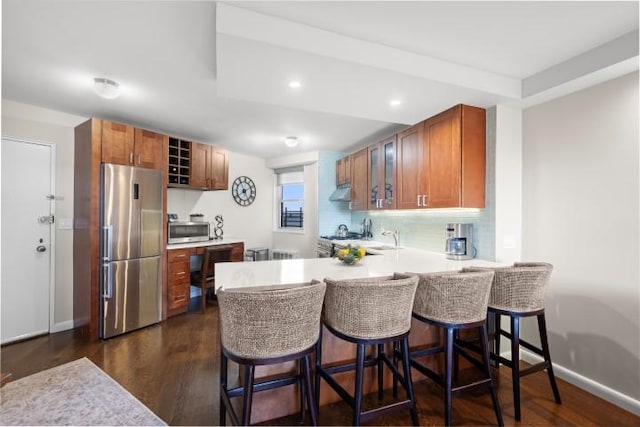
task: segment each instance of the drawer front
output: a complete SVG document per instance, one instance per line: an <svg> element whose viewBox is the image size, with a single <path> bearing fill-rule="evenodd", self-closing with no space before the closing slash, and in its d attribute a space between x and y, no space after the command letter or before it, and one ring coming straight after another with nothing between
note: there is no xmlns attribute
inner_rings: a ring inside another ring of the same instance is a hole
<svg viewBox="0 0 640 427"><path fill-rule="evenodd" d="M177 249L175 250L168 250L168 262L171 263L179 261L189 261L191 249Z"/></svg>
<svg viewBox="0 0 640 427"><path fill-rule="evenodd" d="M189 296L190 288L189 284L184 284L180 285L173 286L168 289L168 306L169 310L175 309L181 307L187 306L189 303Z"/></svg>
<svg viewBox="0 0 640 427"><path fill-rule="evenodd" d="M188 259L185 261L173 262L169 263L168 268L168 272L169 286L172 286L178 284L190 283L190 264Z"/></svg>

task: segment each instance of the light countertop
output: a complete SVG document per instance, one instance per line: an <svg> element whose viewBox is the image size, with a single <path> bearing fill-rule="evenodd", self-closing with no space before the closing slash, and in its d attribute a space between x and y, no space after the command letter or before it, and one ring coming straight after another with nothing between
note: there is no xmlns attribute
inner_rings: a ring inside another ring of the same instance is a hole
<svg viewBox="0 0 640 427"><path fill-rule="evenodd" d="M245 239L236 238L232 237L225 237L222 239L212 240L197 242L188 243L172 244L167 244L167 250L182 249L202 247L218 245L222 245L236 243L242 243Z"/></svg>
<svg viewBox="0 0 640 427"><path fill-rule="evenodd" d="M409 272L420 273L446 271L455 271L467 266L481 266L490 267L503 266L498 263L476 259L463 261L447 260L444 254L409 248L379 250L380 255L368 255L355 265L345 265L336 258L325 258L277 260L235 263L216 263L216 288L239 288L262 287L290 285L308 282L314 279L321 280L325 278L336 279L345 279L375 277L390 275L396 272Z"/></svg>

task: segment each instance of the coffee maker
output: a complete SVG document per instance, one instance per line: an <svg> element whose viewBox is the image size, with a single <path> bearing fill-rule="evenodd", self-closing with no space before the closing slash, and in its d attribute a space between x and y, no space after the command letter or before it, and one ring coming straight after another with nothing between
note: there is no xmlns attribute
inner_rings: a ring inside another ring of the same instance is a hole
<svg viewBox="0 0 640 427"><path fill-rule="evenodd" d="M450 223L446 225L446 245L445 243L446 258L453 260L467 260L475 257L475 249L473 245L473 224L468 224Z"/></svg>

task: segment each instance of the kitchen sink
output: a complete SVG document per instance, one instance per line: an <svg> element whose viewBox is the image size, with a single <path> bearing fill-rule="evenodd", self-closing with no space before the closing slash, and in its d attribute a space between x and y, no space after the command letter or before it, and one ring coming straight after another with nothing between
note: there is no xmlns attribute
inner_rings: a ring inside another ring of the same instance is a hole
<svg viewBox="0 0 640 427"><path fill-rule="evenodd" d="M398 249L402 249L402 247L398 247L391 245L380 245L376 246L368 246L364 249L381 250L387 250Z"/></svg>

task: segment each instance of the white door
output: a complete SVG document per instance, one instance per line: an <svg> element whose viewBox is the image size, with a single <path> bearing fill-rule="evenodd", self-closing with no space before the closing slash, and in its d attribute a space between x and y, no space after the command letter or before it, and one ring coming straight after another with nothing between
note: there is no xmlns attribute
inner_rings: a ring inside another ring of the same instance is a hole
<svg viewBox="0 0 640 427"><path fill-rule="evenodd" d="M50 198L53 193L52 182L52 146L12 140L3 138L1 146L1 275L0 279L1 319L0 343L5 343L49 332L50 316L50 302L51 240L52 226L47 218L52 214L53 204Z"/></svg>

